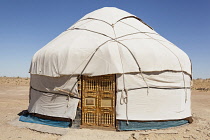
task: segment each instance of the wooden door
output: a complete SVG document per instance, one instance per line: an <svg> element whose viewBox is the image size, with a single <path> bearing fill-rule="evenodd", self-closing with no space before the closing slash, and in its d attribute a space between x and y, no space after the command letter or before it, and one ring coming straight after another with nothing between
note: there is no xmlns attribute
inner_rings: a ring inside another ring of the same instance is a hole
<svg viewBox="0 0 210 140"><path fill-rule="evenodd" d="M82 127L86 126L89 127L110 127L115 128L115 75L107 75L105 76L97 76L93 77L83 76L82 79Z"/></svg>

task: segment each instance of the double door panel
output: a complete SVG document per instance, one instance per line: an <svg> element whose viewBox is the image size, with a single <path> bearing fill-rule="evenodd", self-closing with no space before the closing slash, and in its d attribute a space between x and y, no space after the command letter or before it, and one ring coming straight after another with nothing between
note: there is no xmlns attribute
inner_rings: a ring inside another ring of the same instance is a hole
<svg viewBox="0 0 210 140"><path fill-rule="evenodd" d="M99 76L91 77L83 76L82 81L82 125L84 126L111 127L115 127L115 75L108 75L104 76Z"/></svg>

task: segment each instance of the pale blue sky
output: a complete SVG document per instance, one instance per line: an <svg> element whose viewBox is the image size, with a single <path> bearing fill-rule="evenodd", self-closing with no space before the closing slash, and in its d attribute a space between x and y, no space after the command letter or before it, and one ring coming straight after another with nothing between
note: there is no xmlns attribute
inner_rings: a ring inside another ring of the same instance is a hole
<svg viewBox="0 0 210 140"><path fill-rule="evenodd" d="M176 45L187 53L191 59L193 64L193 78L210 78L210 0L0 0L0 76L14 76L29 77L28 71L30 66L30 62L35 52L37 51L50 41L61 33L86 14L102 7L116 7L136 15L153 28L160 34Z"/></svg>

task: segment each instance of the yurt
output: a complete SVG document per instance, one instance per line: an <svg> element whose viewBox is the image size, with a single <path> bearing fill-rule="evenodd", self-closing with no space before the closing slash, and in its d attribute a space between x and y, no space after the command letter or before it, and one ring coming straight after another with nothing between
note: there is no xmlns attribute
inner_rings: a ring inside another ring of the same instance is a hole
<svg viewBox="0 0 210 140"><path fill-rule="evenodd" d="M192 79L191 62L187 54L175 45L160 35L151 27L136 16L120 9L112 7L105 7L92 12L86 15L38 51L33 56L30 69L31 80L30 85L30 101L28 109L29 116L39 118L43 120L48 119L53 121L70 122L71 126L75 121L75 117L79 119L79 124L81 128L93 128L123 130L135 130L158 129L182 125L191 122L191 95L190 84Z"/></svg>

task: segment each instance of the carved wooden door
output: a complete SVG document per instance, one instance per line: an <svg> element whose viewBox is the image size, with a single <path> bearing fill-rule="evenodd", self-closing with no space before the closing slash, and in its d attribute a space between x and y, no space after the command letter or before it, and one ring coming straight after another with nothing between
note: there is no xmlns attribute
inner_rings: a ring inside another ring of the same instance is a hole
<svg viewBox="0 0 210 140"><path fill-rule="evenodd" d="M115 127L115 75L107 75L105 76L97 76L93 77L83 76L82 79L82 126L99 127Z"/></svg>

